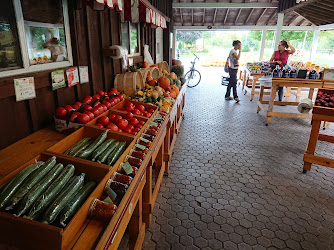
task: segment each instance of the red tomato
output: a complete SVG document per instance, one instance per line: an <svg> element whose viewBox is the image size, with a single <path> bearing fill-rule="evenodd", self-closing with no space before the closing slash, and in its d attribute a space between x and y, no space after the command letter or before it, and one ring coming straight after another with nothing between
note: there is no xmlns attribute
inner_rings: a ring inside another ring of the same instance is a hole
<svg viewBox="0 0 334 250"><path fill-rule="evenodd" d="M149 117L147 118L151 117L152 114L151 113L147 113L146 115L145 113L145 117Z"/></svg>
<svg viewBox="0 0 334 250"><path fill-rule="evenodd" d="M121 100L119 101L122 101L124 100L124 96L120 94L119 96L118 94L118 98Z"/></svg>
<svg viewBox="0 0 334 250"><path fill-rule="evenodd" d="M141 120L139 122L140 125L144 125L145 123L145 121Z"/></svg>
<svg viewBox="0 0 334 250"><path fill-rule="evenodd" d="M142 105L137 105L137 109L138 109L142 112L146 111L145 110L145 107Z"/></svg>
<svg viewBox="0 0 334 250"><path fill-rule="evenodd" d="M100 105L103 109L103 111L107 111L108 109L106 105L102 104Z"/></svg>
<svg viewBox="0 0 334 250"><path fill-rule="evenodd" d="M131 112L127 112L128 113L124 116L126 119L130 119L133 118L133 114Z"/></svg>
<svg viewBox="0 0 334 250"><path fill-rule="evenodd" d="M133 112L133 114L137 115L141 115L141 113L138 109L134 109Z"/></svg>
<svg viewBox="0 0 334 250"><path fill-rule="evenodd" d="M101 97L105 96L105 92L101 90L98 90L96 93L96 95L99 95Z"/></svg>
<svg viewBox="0 0 334 250"><path fill-rule="evenodd" d="M84 111L88 111L93 109L93 107L89 106L91 105L85 104L82 109Z"/></svg>
<svg viewBox="0 0 334 250"><path fill-rule="evenodd" d="M139 125L139 123L138 119L134 118L131 118L130 120L130 124L134 126L136 126L138 123Z"/></svg>
<svg viewBox="0 0 334 250"><path fill-rule="evenodd" d="M145 111L141 114L144 116L146 116L146 114L150 113L146 111Z"/></svg>
<svg viewBox="0 0 334 250"><path fill-rule="evenodd" d="M67 110L67 114L68 114L74 109L69 105L65 105L65 107L63 107Z"/></svg>
<svg viewBox="0 0 334 250"><path fill-rule="evenodd" d="M132 131L134 128L134 126L130 124L126 127Z"/></svg>
<svg viewBox="0 0 334 250"><path fill-rule="evenodd" d="M126 111L130 112L134 111L134 107L130 106L127 106L126 109Z"/></svg>
<svg viewBox="0 0 334 250"><path fill-rule="evenodd" d="M97 94L93 96L93 100L98 99L100 99L100 95Z"/></svg>
<svg viewBox="0 0 334 250"><path fill-rule="evenodd" d="M90 96L86 96L82 101L83 103L87 103L90 104L93 100L94 99Z"/></svg>
<svg viewBox="0 0 334 250"><path fill-rule="evenodd" d="M97 122L103 125L104 126L108 125L109 123L109 118L106 116L102 116L98 118Z"/></svg>
<svg viewBox="0 0 334 250"><path fill-rule="evenodd" d="M154 109L149 109L148 112L152 114L153 112L154 114Z"/></svg>
<svg viewBox="0 0 334 250"><path fill-rule="evenodd" d="M137 133L140 129L141 128L135 127L132 131Z"/></svg>
<svg viewBox="0 0 334 250"><path fill-rule="evenodd" d="M124 131L122 132L130 134L132 131L130 129L126 128L122 130Z"/></svg>
<svg viewBox="0 0 334 250"><path fill-rule="evenodd" d="M71 106L75 109L79 109L82 103L81 102L77 102Z"/></svg>
<svg viewBox="0 0 334 250"><path fill-rule="evenodd" d="M55 115L58 119L59 118L66 116L67 112L67 110L63 107L58 107L56 110Z"/></svg>
<svg viewBox="0 0 334 250"><path fill-rule="evenodd" d="M78 122L82 124L85 124L89 122L90 121L90 117L86 114L80 114L77 119Z"/></svg>
<svg viewBox="0 0 334 250"><path fill-rule="evenodd" d="M117 129L119 130L117 131L122 133L124 131L121 129Z"/></svg>
<svg viewBox="0 0 334 250"><path fill-rule="evenodd" d="M75 112L71 115L70 120L70 122L76 122L76 120L78 116Z"/></svg>
<svg viewBox="0 0 334 250"><path fill-rule="evenodd" d="M88 111L84 111L83 113L88 115L91 121L92 120L93 120L95 116L94 115L92 112Z"/></svg>
<svg viewBox="0 0 334 250"><path fill-rule="evenodd" d="M94 115L96 117L100 115L100 112L98 108L93 108L91 111Z"/></svg>
<svg viewBox="0 0 334 250"><path fill-rule="evenodd" d="M96 124L94 125L100 128L104 128L105 127L101 124Z"/></svg>
<svg viewBox="0 0 334 250"><path fill-rule="evenodd" d="M103 103L107 108L108 109L110 109L112 107L110 102L109 102L106 100L104 100Z"/></svg>
<svg viewBox="0 0 334 250"><path fill-rule="evenodd" d="M110 121L114 121L115 120L115 116L117 115L113 114L109 114L108 117Z"/></svg>
<svg viewBox="0 0 334 250"><path fill-rule="evenodd" d="M115 121L121 120L119 119L123 119L123 117L119 115L115 115L115 119L114 117Z"/></svg>
<svg viewBox="0 0 334 250"><path fill-rule="evenodd" d="M121 101L120 98L116 97L115 99L115 103L119 103Z"/></svg>
<svg viewBox="0 0 334 250"><path fill-rule="evenodd" d="M136 135L137 132L132 131L131 133L132 135Z"/></svg>
<svg viewBox="0 0 334 250"><path fill-rule="evenodd" d="M111 107L115 106L116 105L115 101L110 101Z"/></svg>
<svg viewBox="0 0 334 250"><path fill-rule="evenodd" d="M138 124L134 127L141 129L142 125Z"/></svg>
<svg viewBox="0 0 334 250"><path fill-rule="evenodd" d="M94 107L97 107L102 104L98 101L94 104Z"/></svg>
<svg viewBox="0 0 334 250"><path fill-rule="evenodd" d="M119 119L117 123L119 128L121 129L125 129L128 125L128 121L124 119Z"/></svg>
<svg viewBox="0 0 334 250"><path fill-rule="evenodd" d="M118 131L118 129L117 125L116 125L112 123L108 124L106 128L111 130L112 131Z"/></svg>
<svg viewBox="0 0 334 250"><path fill-rule="evenodd" d="M119 94L117 89L116 88L112 88L108 93L109 96L112 96L114 94L118 95Z"/></svg>

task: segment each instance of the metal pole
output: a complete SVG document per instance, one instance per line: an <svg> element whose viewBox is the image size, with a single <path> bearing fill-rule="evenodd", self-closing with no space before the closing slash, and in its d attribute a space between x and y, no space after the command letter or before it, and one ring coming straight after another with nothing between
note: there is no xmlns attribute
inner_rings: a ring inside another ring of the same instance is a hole
<svg viewBox="0 0 334 250"><path fill-rule="evenodd" d="M277 25L275 37L275 45L274 50L276 50L280 41L281 37L282 30L284 17L284 13L278 13Z"/></svg>

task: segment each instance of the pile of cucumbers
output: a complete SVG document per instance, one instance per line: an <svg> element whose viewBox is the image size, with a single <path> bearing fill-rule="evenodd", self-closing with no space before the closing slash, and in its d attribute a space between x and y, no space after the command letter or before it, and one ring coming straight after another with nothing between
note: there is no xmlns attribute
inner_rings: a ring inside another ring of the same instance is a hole
<svg viewBox="0 0 334 250"><path fill-rule="evenodd" d="M116 162L126 149L126 142L120 142L114 139L107 139L108 130L106 130L97 138L95 140L91 138L85 138L80 141L71 148L66 151L65 154L84 159L86 159L111 166Z"/></svg>
<svg viewBox="0 0 334 250"><path fill-rule="evenodd" d="M75 167L70 163L65 167L60 163L57 164L55 155L45 162L39 161L31 165L23 170L6 185L2 189L0 196L0 210L10 212L17 216L23 216L30 219L40 221L49 224L55 224L65 227L95 188L97 184L93 181L84 182L85 174L83 173L77 176L74 176Z"/></svg>

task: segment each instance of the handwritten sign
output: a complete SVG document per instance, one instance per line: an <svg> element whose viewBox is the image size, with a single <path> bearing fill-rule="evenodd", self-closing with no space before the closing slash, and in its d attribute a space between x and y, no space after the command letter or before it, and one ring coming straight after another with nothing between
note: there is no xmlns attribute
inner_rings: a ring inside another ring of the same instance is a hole
<svg viewBox="0 0 334 250"><path fill-rule="evenodd" d="M89 66L79 66L80 83L81 84L89 82L88 67Z"/></svg>
<svg viewBox="0 0 334 250"><path fill-rule="evenodd" d="M71 68L66 70L66 74L68 82L68 87L71 87L79 83L78 67L73 67Z"/></svg>
<svg viewBox="0 0 334 250"><path fill-rule="evenodd" d="M66 86L64 74L64 70L58 70L51 72L52 84L52 90L57 90L55 89L61 88Z"/></svg>
<svg viewBox="0 0 334 250"><path fill-rule="evenodd" d="M34 78L32 77L28 77L26 78L14 79L14 84L16 97L16 101L20 101L34 98L36 97L34 81Z"/></svg>
<svg viewBox="0 0 334 250"><path fill-rule="evenodd" d="M322 80L325 81L327 81L334 82L334 69L325 69L323 72Z"/></svg>

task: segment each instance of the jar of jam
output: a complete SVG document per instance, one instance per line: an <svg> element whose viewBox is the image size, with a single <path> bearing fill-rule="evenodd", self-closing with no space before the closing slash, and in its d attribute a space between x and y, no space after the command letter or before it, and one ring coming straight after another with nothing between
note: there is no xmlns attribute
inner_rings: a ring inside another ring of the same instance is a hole
<svg viewBox="0 0 334 250"><path fill-rule="evenodd" d="M142 165L142 160L138 158L130 156L127 156L126 159L127 163L128 161L131 166L140 167L141 163Z"/></svg>
<svg viewBox="0 0 334 250"><path fill-rule="evenodd" d="M155 130L153 129L149 129L145 131L145 133L151 135L156 136L158 132Z"/></svg>
<svg viewBox="0 0 334 250"><path fill-rule="evenodd" d="M146 146L135 144L134 150L145 153L146 155L148 152L148 148L144 147Z"/></svg>
<svg viewBox="0 0 334 250"><path fill-rule="evenodd" d="M128 185L109 179L106 185L104 190L105 192L111 199L116 205L119 204L126 192L128 188Z"/></svg>
<svg viewBox="0 0 334 250"><path fill-rule="evenodd" d="M150 141L146 139L141 137L141 138L138 139L138 144L143 145L147 147L150 147L151 143Z"/></svg>
<svg viewBox="0 0 334 250"><path fill-rule="evenodd" d="M89 215L94 217L96 219L107 221L111 219L113 216L117 208L118 207L114 204L104 202L98 199L94 199L89 209Z"/></svg>
<svg viewBox="0 0 334 250"><path fill-rule="evenodd" d="M139 169L133 166L132 167L133 170L132 173L127 176L129 176L133 178L134 178L138 170ZM124 169L122 167L122 163L121 166L118 172L122 174L126 175L126 173Z"/></svg>
<svg viewBox="0 0 334 250"><path fill-rule="evenodd" d="M122 174L116 172L114 173L113 174L111 179L113 179L113 180L127 185L131 185L130 184L132 180L132 177Z"/></svg>
<svg viewBox="0 0 334 250"><path fill-rule="evenodd" d="M146 154L142 152L134 150L131 150L130 153L131 156L138 158L142 160L144 159Z"/></svg>
<svg viewBox="0 0 334 250"><path fill-rule="evenodd" d="M158 131L159 129L159 127L151 125L149 128L150 129L152 129ZM161 125L160 126L161 128Z"/></svg>
<svg viewBox="0 0 334 250"><path fill-rule="evenodd" d="M144 134L143 132L142 137L144 138L152 142L153 142L154 138L154 136L148 134Z"/></svg>

